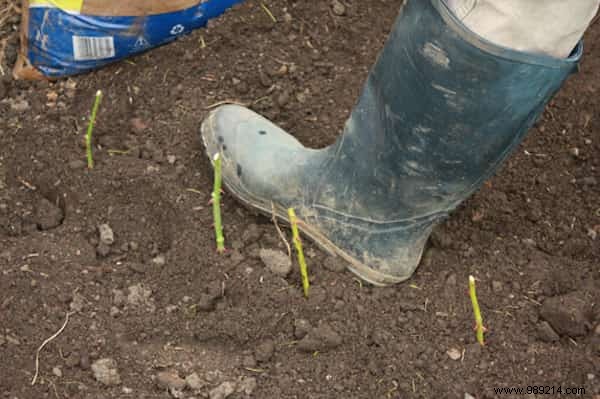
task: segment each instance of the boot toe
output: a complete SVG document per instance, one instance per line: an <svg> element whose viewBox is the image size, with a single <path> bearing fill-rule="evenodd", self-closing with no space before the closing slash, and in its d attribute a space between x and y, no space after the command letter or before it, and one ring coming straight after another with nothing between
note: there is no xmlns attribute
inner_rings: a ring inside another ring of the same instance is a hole
<svg viewBox="0 0 600 399"><path fill-rule="evenodd" d="M273 201L286 204L299 195L299 191L302 186L298 165L305 157L306 150L296 139L262 116L246 108L235 105L226 105L218 108L210 113L201 126L202 139L208 156L212 159L218 152L222 159L222 175L224 184L242 200L252 206L263 208Z"/></svg>
<svg viewBox="0 0 600 399"><path fill-rule="evenodd" d="M250 138L252 132L256 136L265 135L268 130L271 130L270 126L266 126L269 122L259 115L244 107L236 105L225 105L217 108L210 113L201 126L201 135L208 156L211 158L218 153L227 158L234 159L238 154L239 148L245 144L240 142Z"/></svg>

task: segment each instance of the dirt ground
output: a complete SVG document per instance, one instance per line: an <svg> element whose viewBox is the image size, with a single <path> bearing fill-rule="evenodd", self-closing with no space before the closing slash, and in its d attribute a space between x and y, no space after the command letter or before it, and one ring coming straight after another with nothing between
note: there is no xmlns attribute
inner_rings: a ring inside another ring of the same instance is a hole
<svg viewBox="0 0 600 399"><path fill-rule="evenodd" d="M199 125L211 105L228 99L244 103L286 128L308 146L319 147L331 143L343 126L369 69L385 39L402 0L345 0L333 10L331 1L270 0L263 2L278 20L274 23L255 0L249 0L203 29L174 43L95 72L54 83L12 81L9 70L16 56L18 15L14 12L0 27L1 67L0 92L0 399L54 398L412 398L577 397L597 398L600 393L600 56L600 21L588 31L585 59L502 170L436 230L419 270L410 282L383 289L361 284L343 265L308 242L304 242L313 288L308 301L302 296L297 265L286 279L265 267L275 256L264 249L286 251L271 220L251 213L225 194L223 212L228 252L223 257L215 253L210 198L213 172L200 147ZM101 88L105 93L95 132L95 169L86 170L82 138L94 93ZM468 274L476 275L488 343L481 349L474 340L472 311L466 291ZM534 394L497 396L493 388L535 386L577 390L579 395ZM63 331L39 352L39 376L32 387L37 348L65 324Z"/></svg>

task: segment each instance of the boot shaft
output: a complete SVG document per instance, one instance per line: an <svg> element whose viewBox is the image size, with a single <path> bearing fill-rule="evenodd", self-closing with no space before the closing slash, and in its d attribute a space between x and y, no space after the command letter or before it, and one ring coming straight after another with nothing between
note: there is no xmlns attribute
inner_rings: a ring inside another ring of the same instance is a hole
<svg viewBox="0 0 600 399"><path fill-rule="evenodd" d="M468 196L495 171L500 163L521 140L542 111L545 105L575 68L582 52L580 44L570 58L563 60L515 51L492 44L467 29L449 10L442 0L407 0L380 55L368 77L358 102L333 150L335 159L316 199L317 204L356 217L388 222L406 219L427 218L437 214L445 214Z"/></svg>

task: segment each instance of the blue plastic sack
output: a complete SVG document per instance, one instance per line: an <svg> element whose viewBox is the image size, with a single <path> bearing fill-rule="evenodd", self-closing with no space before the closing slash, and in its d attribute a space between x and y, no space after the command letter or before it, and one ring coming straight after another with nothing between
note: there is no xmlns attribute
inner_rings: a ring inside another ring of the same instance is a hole
<svg viewBox="0 0 600 399"><path fill-rule="evenodd" d="M127 1L109 0L25 0L23 6L23 13L20 56L14 71L15 78L34 79L44 77L54 78L82 73L167 43L198 28L204 27L209 19L219 16L229 8L244 0L173 0L169 1L149 0L133 0Z"/></svg>

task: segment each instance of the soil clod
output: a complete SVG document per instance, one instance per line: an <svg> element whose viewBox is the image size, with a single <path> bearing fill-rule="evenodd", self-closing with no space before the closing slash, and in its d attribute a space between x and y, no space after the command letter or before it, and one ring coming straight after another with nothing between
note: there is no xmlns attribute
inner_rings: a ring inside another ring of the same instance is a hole
<svg viewBox="0 0 600 399"><path fill-rule="evenodd" d="M546 321L541 321L536 327L538 337L541 341L548 342L555 342L560 339L559 335L554 330L550 324Z"/></svg>
<svg viewBox="0 0 600 399"><path fill-rule="evenodd" d="M296 319L294 322L294 335L297 339L301 339L305 337L310 331L312 327L309 321L305 319Z"/></svg>
<svg viewBox="0 0 600 399"><path fill-rule="evenodd" d="M143 308L151 312L155 311L155 305L153 300L151 297L152 293L151 289L147 288L141 284L139 284L128 287L127 303L132 306L139 308Z"/></svg>
<svg viewBox="0 0 600 399"><path fill-rule="evenodd" d="M261 249L259 254L261 259L265 265L270 271L279 276L284 278L288 276L292 269L292 264L290 258L284 253L282 251L266 249Z"/></svg>
<svg viewBox="0 0 600 399"><path fill-rule="evenodd" d="M160 372L156 375L156 382L158 386L162 388L169 389L181 390L185 388L186 384L186 380L182 379L176 372L172 371L166 371Z"/></svg>
<svg viewBox="0 0 600 399"><path fill-rule="evenodd" d="M336 273L340 273L344 271L345 271L347 264L341 257L335 257L332 256L325 258L322 264L324 268L332 272Z"/></svg>
<svg viewBox="0 0 600 399"><path fill-rule="evenodd" d="M249 396L253 393L257 386L257 382L256 378L252 377L242 377L238 383L237 390L237 392L244 393L244 394Z"/></svg>
<svg viewBox="0 0 600 399"><path fill-rule="evenodd" d="M271 340L265 340L257 346L254 352L255 357L257 361L262 363L270 361L274 354L275 350L275 343Z"/></svg>
<svg viewBox="0 0 600 399"><path fill-rule="evenodd" d="M209 312L215 310L216 305L216 301L215 297L205 293L206 294L201 294L198 301L196 305L196 308L201 311Z"/></svg>
<svg viewBox="0 0 600 399"><path fill-rule="evenodd" d="M579 297L578 292L546 299L540 311L540 316L547 321L558 334L573 337L581 336L586 334L588 321L586 317L586 301Z"/></svg>
<svg viewBox="0 0 600 399"><path fill-rule="evenodd" d="M45 198L40 198L37 203L36 207L35 216L35 222L40 230L49 230L58 227L62 223L64 216L62 209Z"/></svg>
<svg viewBox="0 0 600 399"><path fill-rule="evenodd" d="M298 344L298 349L303 352L312 353L316 351L325 351L334 349L342 345L342 338L328 323L322 323L317 327L312 329Z"/></svg>
<svg viewBox="0 0 600 399"><path fill-rule="evenodd" d="M209 392L209 399L226 399L236 391L236 384L233 382L224 382Z"/></svg>
<svg viewBox="0 0 600 399"><path fill-rule="evenodd" d="M201 379L197 373L192 373L185 378L185 382L188 387L192 390L197 391L201 390L206 384L206 382Z"/></svg>

